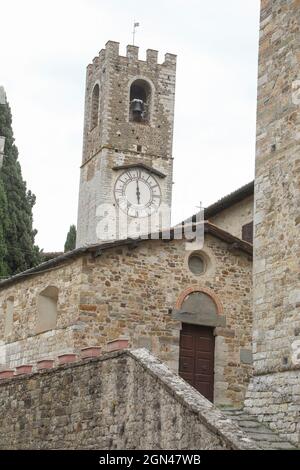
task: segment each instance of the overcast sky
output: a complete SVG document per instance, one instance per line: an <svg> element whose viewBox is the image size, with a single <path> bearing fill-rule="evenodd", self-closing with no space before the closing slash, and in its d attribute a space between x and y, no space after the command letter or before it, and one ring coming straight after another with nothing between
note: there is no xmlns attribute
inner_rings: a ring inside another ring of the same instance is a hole
<svg viewBox="0 0 300 470"><path fill-rule="evenodd" d="M194 213L201 200L205 207L251 180L254 174L256 94L259 12L259 0L149 0L0 0L0 84L5 87L12 110L14 131L24 178L38 199L34 212L34 224L38 231L37 242L45 251L62 250L69 226L77 220L79 169L81 159L85 72L86 66L109 39L120 42L120 51L124 56L126 45L132 43L132 24L134 18L141 23L135 39L143 59L147 48L160 50L160 61L167 51L178 55L174 143L174 169L173 222L178 221Z"/></svg>

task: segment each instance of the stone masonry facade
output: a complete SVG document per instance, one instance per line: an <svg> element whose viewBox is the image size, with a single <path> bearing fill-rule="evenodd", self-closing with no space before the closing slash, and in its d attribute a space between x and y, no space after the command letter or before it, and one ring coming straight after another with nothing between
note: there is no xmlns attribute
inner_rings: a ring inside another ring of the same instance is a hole
<svg viewBox="0 0 300 470"><path fill-rule="evenodd" d="M191 387L173 373L145 350L136 350L108 354L102 357L31 374L0 381L0 449L84 449L109 450L120 449L219 450L254 450L255 445L234 423Z"/></svg>
<svg viewBox="0 0 300 470"><path fill-rule="evenodd" d="M40 358L67 353L74 350L74 333L78 327L79 303L81 284L82 260L79 259L46 273L32 277L28 277L25 283L17 283L7 291L2 292L0 306L0 362L1 366L15 367L27 363L34 363ZM49 286L59 287L58 306L58 315L55 329L37 335L37 306L39 294ZM13 312L12 327L10 331L6 332L7 312L7 304L10 299L13 303Z"/></svg>
<svg viewBox="0 0 300 470"><path fill-rule="evenodd" d="M211 222L224 230L239 238L242 238L242 227L247 224L253 222L254 213L254 200L253 196L249 196L240 202L233 205L231 207L221 211L217 214L209 219Z"/></svg>
<svg viewBox="0 0 300 470"><path fill-rule="evenodd" d="M119 56L119 43L110 40L105 47L87 68L84 128L83 159L81 170L78 215L77 247L100 242L97 232L97 225L100 220L96 213L98 207L107 204L112 208L116 206L114 195L115 182L121 171L116 168L126 165L144 164L162 173L165 177L158 177L162 195L162 204L171 207L173 176L173 161L172 154L176 69L176 55L166 54L163 64L158 64L158 52L148 49L146 61L138 60L139 48L135 46L127 46L127 57ZM143 81L149 85L149 122L130 122L130 86L137 80ZM93 91L95 86L99 86L99 98L97 107L96 126L92 123L93 109ZM135 221L129 217L128 223Z"/></svg>
<svg viewBox="0 0 300 470"><path fill-rule="evenodd" d="M191 252L186 250L186 240L175 240L171 241L153 240L142 241L136 245L122 245L94 253L80 255L68 261L63 261L50 271L26 277L0 288L0 304L2 312L0 319L1 359L2 367L13 367L70 352L78 352L81 348L91 346L105 347L107 342L116 338L128 338L130 347L145 347L167 364L174 372L178 374L179 340L182 322L175 318L172 311L179 308L184 299L192 292L206 292L216 304L220 321L214 329L215 341L214 402L220 406L241 406L252 370L251 355L252 315L251 309L252 281L252 260L250 255L240 250L230 250L227 243L207 233L201 254L207 258L206 271L200 276L193 275L188 266L188 260ZM37 307L39 294L50 285L58 288L57 325L51 331L35 334L38 317ZM14 306L12 332L5 338L6 304L9 299L13 299Z"/></svg>
<svg viewBox="0 0 300 470"><path fill-rule="evenodd" d="M300 169L300 141L299 137L300 121L299 78L300 68L300 0L262 0L261 9L260 52L258 90L258 112L255 197L254 280L254 313L253 346L255 374L248 391L245 409L257 415L284 436L298 444L300 443L300 366L299 362L300 314Z"/></svg>

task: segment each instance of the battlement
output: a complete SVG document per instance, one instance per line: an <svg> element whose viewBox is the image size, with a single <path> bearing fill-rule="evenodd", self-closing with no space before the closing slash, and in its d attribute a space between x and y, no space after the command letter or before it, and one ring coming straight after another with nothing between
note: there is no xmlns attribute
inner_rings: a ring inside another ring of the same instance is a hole
<svg viewBox="0 0 300 470"><path fill-rule="evenodd" d="M158 51L151 49L147 49L146 54L146 61L139 59L139 47L132 45L127 45L126 50L126 56L119 55L119 42L112 41L108 41L105 46L105 49L101 49L98 56L93 59L93 63L88 66L89 67L100 66L100 64L104 64L105 61L115 61L121 59L126 59L130 62L135 62L148 63L152 65L166 66L170 68L176 69L177 56L174 54L166 53L164 57L164 61L160 64L158 62Z"/></svg>

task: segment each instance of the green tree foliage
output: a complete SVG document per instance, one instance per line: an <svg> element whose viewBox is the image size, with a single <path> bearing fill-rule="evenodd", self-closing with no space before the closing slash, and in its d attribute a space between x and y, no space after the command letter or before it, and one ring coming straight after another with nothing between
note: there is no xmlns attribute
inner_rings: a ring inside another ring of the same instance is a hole
<svg viewBox="0 0 300 470"><path fill-rule="evenodd" d="M1 172L0 175L0 278L7 277L9 272L9 268L7 262L7 248L5 236L8 225L8 212L6 195L4 189L3 183L1 179Z"/></svg>
<svg viewBox="0 0 300 470"><path fill-rule="evenodd" d="M32 228L33 222L32 209L35 203L35 196L26 188L26 184L22 177L21 168L18 159L18 150L14 143L11 111L8 103L4 104L0 104L0 136L6 137L3 165L0 171L2 186L2 197L0 187L0 211L1 217L6 215L2 222L2 236L4 240L3 263L2 269L7 269L7 275L12 275L37 265L40 261L40 252L38 247L34 243L35 236L37 232ZM0 246L1 244L1 232L0 234ZM1 262L1 252L0 254L0 264Z"/></svg>
<svg viewBox="0 0 300 470"><path fill-rule="evenodd" d="M64 247L64 252L68 252L74 250L76 246L76 229L75 225L71 225L69 231L67 235L66 241Z"/></svg>

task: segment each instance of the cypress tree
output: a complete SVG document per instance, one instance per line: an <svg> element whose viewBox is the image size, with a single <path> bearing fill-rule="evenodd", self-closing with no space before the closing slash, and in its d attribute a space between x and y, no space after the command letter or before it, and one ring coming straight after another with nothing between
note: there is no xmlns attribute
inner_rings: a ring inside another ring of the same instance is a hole
<svg viewBox="0 0 300 470"><path fill-rule="evenodd" d="M3 183L1 177L1 169L0 172L0 279L8 276L9 272L9 268L7 262L7 248L5 236L8 224L8 212L6 195L4 189Z"/></svg>
<svg viewBox="0 0 300 470"><path fill-rule="evenodd" d="M69 231L67 235L66 241L64 247L64 252L66 252L74 250L76 246L76 229L75 225L71 225Z"/></svg>
<svg viewBox="0 0 300 470"><path fill-rule="evenodd" d="M6 101L4 104L0 104L0 135L6 138L5 145L3 165L0 171L6 200L8 218L5 225L4 236L6 248L6 253L5 258L8 269L8 275L12 275L37 265L40 261L40 253L38 248L34 243L34 239L37 232L32 227L33 222L32 209L35 203L35 196L26 188L26 184L22 177L21 168L18 159L18 149L14 143L14 139L12 127L12 117L9 105ZM5 210L4 198L0 203L2 207L2 211Z"/></svg>

